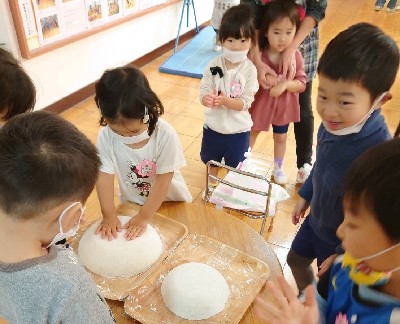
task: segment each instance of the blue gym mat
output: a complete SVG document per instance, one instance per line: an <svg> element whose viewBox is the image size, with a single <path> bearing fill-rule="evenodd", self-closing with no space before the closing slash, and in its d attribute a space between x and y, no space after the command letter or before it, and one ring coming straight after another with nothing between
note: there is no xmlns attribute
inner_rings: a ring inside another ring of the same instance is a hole
<svg viewBox="0 0 400 324"><path fill-rule="evenodd" d="M221 54L221 52L215 52L213 48L215 40L215 32L211 26L207 26L200 31L192 40L179 50L177 51L171 56L160 66L159 71L161 72L197 78L202 78L204 70L208 63L215 57Z"/></svg>

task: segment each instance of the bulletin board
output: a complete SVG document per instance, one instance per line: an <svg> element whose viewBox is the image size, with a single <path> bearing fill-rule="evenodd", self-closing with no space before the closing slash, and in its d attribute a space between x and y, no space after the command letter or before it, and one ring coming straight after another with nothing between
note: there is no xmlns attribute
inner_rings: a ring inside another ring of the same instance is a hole
<svg viewBox="0 0 400 324"><path fill-rule="evenodd" d="M94 34L130 20L181 1L183 0L9 0L9 4L11 11L22 57L28 59L50 51L70 43Z"/></svg>

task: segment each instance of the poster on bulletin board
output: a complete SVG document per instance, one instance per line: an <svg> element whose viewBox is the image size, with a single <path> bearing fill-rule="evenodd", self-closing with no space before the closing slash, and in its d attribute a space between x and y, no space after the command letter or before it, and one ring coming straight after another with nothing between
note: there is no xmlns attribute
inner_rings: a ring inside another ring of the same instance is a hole
<svg viewBox="0 0 400 324"><path fill-rule="evenodd" d="M9 0L10 8L13 15L14 23L18 36L21 52L25 58L29 58L32 53L37 53L41 52L41 48L51 48L51 44L64 43L69 39L79 39L83 37L113 26L118 23L126 21L132 17L141 15L151 11L153 7L172 4L181 0Z"/></svg>

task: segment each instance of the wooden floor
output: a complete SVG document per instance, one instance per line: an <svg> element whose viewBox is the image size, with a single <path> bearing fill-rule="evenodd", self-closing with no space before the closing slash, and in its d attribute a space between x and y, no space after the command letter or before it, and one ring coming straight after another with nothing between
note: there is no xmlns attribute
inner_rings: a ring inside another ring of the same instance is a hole
<svg viewBox="0 0 400 324"><path fill-rule="evenodd" d="M199 79L160 73L157 68L172 54L169 52L141 68L147 76L153 89L159 96L165 107L166 112L163 118L172 124L178 133L182 144L187 162L187 166L183 170L183 174L196 203L201 203L201 195L205 182L205 167L201 161L199 156L202 132L204 107L199 103ZM320 53L327 43L340 31L355 23L363 21L372 23L380 27L395 39L399 44L400 36L400 13L374 12L374 0L329 0L326 17L320 25ZM289 184L285 187L291 195L290 199L279 204L275 218L273 231L266 236L269 242L273 243L274 248L283 267L285 275L291 280L291 275L286 263L286 256L296 231L296 227L291 224L290 215L297 198L297 191L299 187L294 184L297 170L295 163L295 143L292 125L289 129L287 152L284 166L289 179ZM92 97L61 113L65 118L72 122L91 139L95 142L99 128L98 124L99 114ZM392 133L400 118L400 89L398 77L392 91L394 98L383 107L383 113ZM272 155L273 151L272 133L266 133L261 135L255 147L255 151L267 155ZM94 192L88 200L86 212L88 222L101 216L96 194ZM245 220L258 231L260 226L259 221ZM318 115L315 111L315 124L316 130L321 120ZM314 80L313 98L315 104L315 97L318 81Z"/></svg>

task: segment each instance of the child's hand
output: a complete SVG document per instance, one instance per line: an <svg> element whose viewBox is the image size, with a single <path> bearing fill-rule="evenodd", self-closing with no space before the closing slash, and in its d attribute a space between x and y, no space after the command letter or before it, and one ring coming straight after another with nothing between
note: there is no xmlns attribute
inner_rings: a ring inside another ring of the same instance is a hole
<svg viewBox="0 0 400 324"><path fill-rule="evenodd" d="M337 257L337 254L334 254L324 260L319 268L319 270L317 274L315 275L319 278L329 269Z"/></svg>
<svg viewBox="0 0 400 324"><path fill-rule="evenodd" d="M218 107L224 105L226 106L226 103L228 98L225 93L221 91L220 95L216 96L216 98L214 100L214 107Z"/></svg>
<svg viewBox="0 0 400 324"><path fill-rule="evenodd" d="M269 75L276 78L277 77L277 73L269 66L265 63L261 61L256 64L258 81L260 85L263 89L268 89L276 83L274 83L270 84L269 82L274 80L269 78L267 80L267 76L269 76Z"/></svg>
<svg viewBox="0 0 400 324"><path fill-rule="evenodd" d="M319 316L318 307L316 300L315 288L311 285L306 288L305 293L305 302L303 303L298 299L294 290L293 289L282 276L278 276L277 279L278 285L268 280L266 284L266 289L264 293L260 293L256 298L253 305L256 315L263 321L268 321L268 323L281 324L311 324L318 323ZM268 300L265 292L271 292L276 302L272 303Z"/></svg>
<svg viewBox="0 0 400 324"><path fill-rule="evenodd" d="M147 228L148 222L147 220L143 220L139 213L138 215L132 218L129 222L125 224L123 228L127 230L125 236L127 240L132 240L143 235Z"/></svg>
<svg viewBox="0 0 400 324"><path fill-rule="evenodd" d="M202 104L207 107L212 108L214 107L214 101L217 96L217 93L215 89L213 93L204 95L202 99Z"/></svg>
<svg viewBox="0 0 400 324"><path fill-rule="evenodd" d="M270 96L273 97L279 97L283 92L287 90L287 85L285 81L283 81L278 83L270 89Z"/></svg>
<svg viewBox="0 0 400 324"><path fill-rule="evenodd" d="M276 85L277 85L278 81L277 77L273 75L269 74L266 74L265 79L266 77L266 83L267 89L270 89Z"/></svg>
<svg viewBox="0 0 400 324"><path fill-rule="evenodd" d="M111 240L118 237L118 232L122 230L120 222L117 216L115 219L107 219L103 217L102 221L96 230L95 234L99 234L100 232L102 239L108 238L106 239Z"/></svg>
<svg viewBox="0 0 400 324"><path fill-rule="evenodd" d="M297 225L300 219L305 217L305 213L308 208L310 204L310 203L305 200L305 199L300 197L294 208L292 212L292 223L295 225Z"/></svg>

